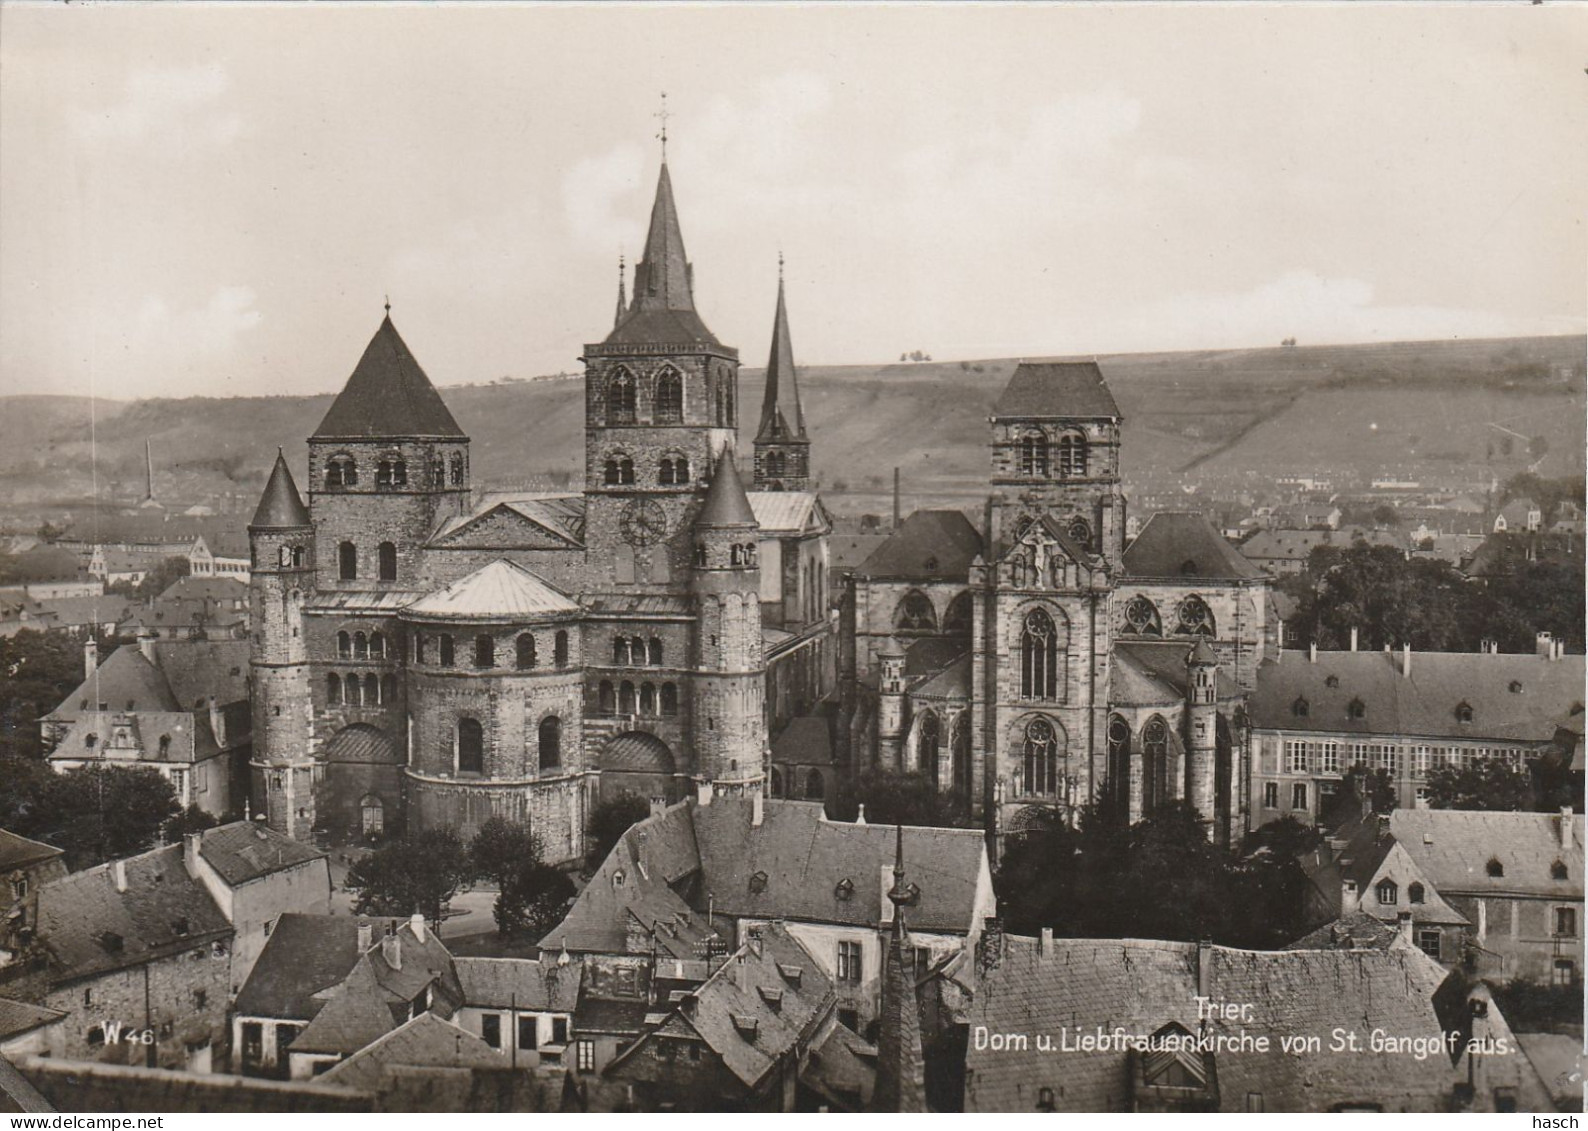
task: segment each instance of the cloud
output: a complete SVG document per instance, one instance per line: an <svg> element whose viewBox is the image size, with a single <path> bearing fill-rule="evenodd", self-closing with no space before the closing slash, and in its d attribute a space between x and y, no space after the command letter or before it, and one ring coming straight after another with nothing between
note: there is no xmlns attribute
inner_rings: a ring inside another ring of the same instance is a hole
<svg viewBox="0 0 1588 1131"><path fill-rule="evenodd" d="M190 363L233 359L238 338L260 324L263 315L254 306L256 296L252 289L242 286L225 286L216 290L204 304L175 310L163 296L153 294L146 296L118 343L144 371L153 372L164 366L184 367Z"/></svg>
<svg viewBox="0 0 1588 1131"><path fill-rule="evenodd" d="M230 87L229 77L218 63L190 67L135 70L127 76L119 102L98 109L75 107L68 109L68 122L73 133L82 140L97 143L140 143L163 137L194 144L225 144L241 134L241 116L215 106Z"/></svg>
<svg viewBox="0 0 1588 1131"><path fill-rule="evenodd" d="M626 142L613 147L604 154L579 160L564 176L562 184L563 207L571 235L582 245L598 252L615 255L620 247L626 249L631 260L638 257L644 229L636 202L647 161L646 151L638 143Z"/></svg>

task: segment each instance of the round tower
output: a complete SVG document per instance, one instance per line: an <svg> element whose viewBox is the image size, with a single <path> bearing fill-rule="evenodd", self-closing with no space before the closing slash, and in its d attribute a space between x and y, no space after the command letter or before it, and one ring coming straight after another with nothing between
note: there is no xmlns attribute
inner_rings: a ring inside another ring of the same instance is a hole
<svg viewBox="0 0 1588 1131"><path fill-rule="evenodd" d="M698 609L698 658L694 680L692 720L696 773L720 794L760 793L764 788L769 747L764 710L765 681L760 606L760 579L756 553L758 526L737 470L732 447L724 448L694 526L695 541L692 586Z"/></svg>
<svg viewBox="0 0 1588 1131"><path fill-rule="evenodd" d="M1208 823L1208 836L1213 837L1217 727L1216 678L1219 660L1205 638L1200 638L1185 660L1187 671L1188 766L1187 801Z"/></svg>
<svg viewBox="0 0 1588 1131"><path fill-rule="evenodd" d="M314 825L313 760L309 752L312 725L309 666L301 612L315 588L315 538L310 518L284 457L280 450L263 495L248 528L251 551L250 609L252 632L252 750L250 797L254 811L266 814L271 827L301 839L309 839Z"/></svg>

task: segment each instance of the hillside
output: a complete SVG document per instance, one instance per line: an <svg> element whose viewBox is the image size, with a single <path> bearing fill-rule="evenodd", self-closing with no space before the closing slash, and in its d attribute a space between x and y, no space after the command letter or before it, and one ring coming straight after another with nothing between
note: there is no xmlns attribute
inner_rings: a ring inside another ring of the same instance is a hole
<svg viewBox="0 0 1588 1131"><path fill-rule="evenodd" d="M1442 480L1513 474L1538 460L1540 475L1581 474L1584 448L1583 337L1106 355L1098 358L1125 416L1124 469L1128 481L1162 488L1190 475L1207 481L1264 480L1286 472ZM67 397L0 397L0 494L13 508L63 506L90 496L95 450L101 499L142 496L144 440L152 441L159 495L184 501L231 491L235 507L251 506L278 444L301 467L306 437L331 403L329 394L310 397L199 398L98 403L92 444L87 400ZM799 371L818 470L839 509L875 508L899 465L913 500L973 498L986 480L987 413L1016 362L1007 360L804 367ZM453 413L473 438L475 481L497 485L577 483L582 459L583 384L574 377L443 389ZM741 388L745 446L752 434L764 374L745 368Z"/></svg>

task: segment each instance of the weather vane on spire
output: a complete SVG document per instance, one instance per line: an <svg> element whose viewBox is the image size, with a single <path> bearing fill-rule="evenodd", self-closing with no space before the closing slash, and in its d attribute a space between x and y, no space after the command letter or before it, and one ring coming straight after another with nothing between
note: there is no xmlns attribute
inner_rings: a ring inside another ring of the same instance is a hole
<svg viewBox="0 0 1588 1131"><path fill-rule="evenodd" d="M665 163L668 137L667 128L667 122L671 115L667 107L667 92L661 92L661 108L653 116L660 121L660 129L657 136L661 143L662 159Z"/></svg>
<svg viewBox="0 0 1588 1131"><path fill-rule="evenodd" d="M391 308L389 293L384 296L384 309L387 315L389 315Z"/></svg>
<svg viewBox="0 0 1588 1131"><path fill-rule="evenodd" d="M784 277L784 253L780 246L778 253L779 281L782 282Z"/></svg>

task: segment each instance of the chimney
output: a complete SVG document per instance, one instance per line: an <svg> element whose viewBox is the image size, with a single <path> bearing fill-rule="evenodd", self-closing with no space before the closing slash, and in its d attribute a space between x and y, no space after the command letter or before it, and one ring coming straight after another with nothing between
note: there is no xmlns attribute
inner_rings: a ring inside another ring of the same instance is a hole
<svg viewBox="0 0 1588 1131"><path fill-rule="evenodd" d="M1050 927L1042 927L1040 930L1038 949L1039 954L1044 955L1051 955L1053 948L1053 929Z"/></svg>
<svg viewBox="0 0 1588 1131"><path fill-rule="evenodd" d="M1564 638L1556 640L1555 645L1554 657L1557 661L1565 656L1565 643Z"/></svg>
<svg viewBox="0 0 1588 1131"><path fill-rule="evenodd" d="M756 829L762 825L764 816L764 800L761 792L757 792L752 795L752 803L751 826Z"/></svg>
<svg viewBox="0 0 1588 1131"><path fill-rule="evenodd" d="M697 804L701 807L708 807L711 803L713 790L711 781L707 779L699 779L697 783Z"/></svg>
<svg viewBox="0 0 1588 1131"><path fill-rule="evenodd" d="M1480 642L1480 650L1482 654L1497 654L1499 650L1497 641L1490 639L1485 639Z"/></svg>
<svg viewBox="0 0 1588 1131"><path fill-rule="evenodd" d="M893 506L892 523L893 529L897 530L901 523L901 503L900 468L896 465L893 471Z"/></svg>
<svg viewBox="0 0 1588 1131"><path fill-rule="evenodd" d="M202 834L197 832L183 834L183 860L184 866L189 876L196 879L199 873L199 859L201 847Z"/></svg>
<svg viewBox="0 0 1588 1131"><path fill-rule="evenodd" d="M1536 641L1536 654L1542 658L1549 659L1553 652L1553 638L1551 633L1547 631L1542 631L1537 634Z"/></svg>
<svg viewBox="0 0 1588 1131"><path fill-rule="evenodd" d="M382 939L381 946L382 956L386 963L394 970L401 970L401 949L400 938L394 935L388 935Z"/></svg>
<svg viewBox="0 0 1588 1131"><path fill-rule="evenodd" d="M209 695L207 705L210 727L218 747L222 749L226 748L225 720L214 695Z"/></svg>
<svg viewBox="0 0 1588 1131"><path fill-rule="evenodd" d="M110 870L117 893L126 893L128 887L124 860L118 859L111 862Z"/></svg>
<svg viewBox="0 0 1588 1131"><path fill-rule="evenodd" d="M409 923L410 929L417 940L421 943L426 942L426 923L422 914L416 911L411 915Z"/></svg>
<svg viewBox="0 0 1588 1131"><path fill-rule="evenodd" d="M864 803L859 803L855 825L866 825L865 807Z"/></svg>
<svg viewBox="0 0 1588 1131"><path fill-rule="evenodd" d="M97 641L90 636L85 642L83 648L85 679L92 678L97 670L98 662L98 652Z"/></svg>
<svg viewBox="0 0 1588 1131"><path fill-rule="evenodd" d="M1559 812L1559 835L1562 848L1569 852L1574 849L1574 814L1571 806L1561 806Z"/></svg>
<svg viewBox="0 0 1588 1131"><path fill-rule="evenodd" d="M650 799L650 813L652 817L660 816L665 810L667 806L667 802L665 796L652 796Z"/></svg>
<svg viewBox="0 0 1588 1131"><path fill-rule="evenodd" d="M367 952L373 944L373 925L366 921L361 921L357 927L357 949L360 954Z"/></svg>
<svg viewBox="0 0 1588 1131"><path fill-rule="evenodd" d="M1341 915L1352 909L1352 905L1356 902L1358 892L1356 880L1343 878L1341 888Z"/></svg>
<svg viewBox="0 0 1588 1131"><path fill-rule="evenodd" d="M1398 927L1400 939L1409 945L1413 943L1413 923L1411 911L1401 911L1398 915Z"/></svg>
<svg viewBox="0 0 1588 1131"><path fill-rule="evenodd" d="M1212 979L1212 963L1211 959L1212 945L1210 939L1204 938L1197 943L1197 990L1198 996L1211 998Z"/></svg>
<svg viewBox="0 0 1588 1131"><path fill-rule="evenodd" d="M156 642L158 638L157 634L153 631L145 628L139 631L137 638L137 645L146 660L152 664L156 662Z"/></svg>
<svg viewBox="0 0 1588 1131"><path fill-rule="evenodd" d="M1412 650L1409 642L1403 643L1401 668L1403 677L1408 679L1410 675Z"/></svg>
<svg viewBox="0 0 1588 1131"><path fill-rule="evenodd" d="M1358 644L1359 632L1358 627L1353 626L1350 631L1350 651L1354 653L1358 651Z"/></svg>
<svg viewBox="0 0 1588 1131"><path fill-rule="evenodd" d="M1314 640L1309 647L1309 662L1316 664L1318 650L1316 641Z"/></svg>

